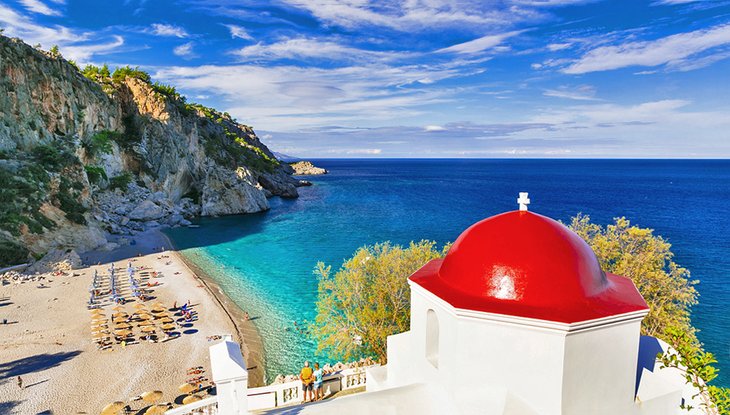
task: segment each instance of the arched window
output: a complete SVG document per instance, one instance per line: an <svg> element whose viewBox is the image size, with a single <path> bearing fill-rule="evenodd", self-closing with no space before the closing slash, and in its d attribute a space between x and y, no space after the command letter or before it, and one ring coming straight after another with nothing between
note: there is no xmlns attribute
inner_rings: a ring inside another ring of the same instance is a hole
<svg viewBox="0 0 730 415"><path fill-rule="evenodd" d="M427 311L426 324L426 349L425 351L427 360L436 368L438 368L439 352L439 325L437 316L434 310L430 309Z"/></svg>

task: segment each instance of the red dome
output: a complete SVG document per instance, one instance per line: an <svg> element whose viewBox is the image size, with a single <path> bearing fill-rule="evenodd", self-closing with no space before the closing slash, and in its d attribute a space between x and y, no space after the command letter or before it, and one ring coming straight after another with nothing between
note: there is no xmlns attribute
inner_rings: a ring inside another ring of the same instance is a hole
<svg viewBox="0 0 730 415"><path fill-rule="evenodd" d="M582 238L555 220L528 211L513 211L488 218L473 225L459 236L444 259L433 261L411 276L411 280L457 308L561 322L571 323L648 309L647 305L629 278L603 273L593 251Z"/></svg>

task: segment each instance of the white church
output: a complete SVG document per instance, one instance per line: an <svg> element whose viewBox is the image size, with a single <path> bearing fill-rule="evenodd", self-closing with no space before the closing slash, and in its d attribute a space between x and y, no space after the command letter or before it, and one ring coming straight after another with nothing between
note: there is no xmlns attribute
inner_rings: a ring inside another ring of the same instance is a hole
<svg viewBox="0 0 730 415"><path fill-rule="evenodd" d="M658 415L700 413L699 409L688 412L679 408L683 402L697 407L696 390L686 384L681 370L661 367L655 356L667 350L667 345L656 339L640 335L640 323L650 310L631 279L603 272L592 249L577 235L557 221L529 211L526 192L518 200L521 209L481 220L462 233L444 258L431 261L409 277L411 301L411 330L388 337L388 365L369 368L366 373L366 392L280 412L303 414L425 414L544 415ZM219 390L217 413L241 415L252 409L252 390L245 391L245 380L229 390L224 381ZM225 342L217 347L235 356L215 356L211 347L211 361L228 361L246 368L236 350Z"/></svg>

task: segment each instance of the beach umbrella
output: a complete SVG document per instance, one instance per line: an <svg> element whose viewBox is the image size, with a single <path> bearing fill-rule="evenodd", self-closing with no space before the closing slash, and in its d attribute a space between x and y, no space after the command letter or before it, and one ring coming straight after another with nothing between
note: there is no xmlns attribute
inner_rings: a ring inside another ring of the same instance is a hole
<svg viewBox="0 0 730 415"><path fill-rule="evenodd" d="M155 302L152 306L152 307L157 308L161 307L165 307L165 305L161 302L157 301L159 302Z"/></svg>
<svg viewBox="0 0 730 415"><path fill-rule="evenodd" d="M152 333L156 331L156 329L154 326L150 325L149 326L145 326L141 328L141 331L145 333Z"/></svg>
<svg viewBox="0 0 730 415"><path fill-rule="evenodd" d="M192 392L198 388L196 386L189 383L183 383L185 384L181 384L178 388L182 393L188 394Z"/></svg>
<svg viewBox="0 0 730 415"><path fill-rule="evenodd" d="M148 314L139 314L138 313L137 318L144 320L148 320L152 319L152 316Z"/></svg>
<svg viewBox="0 0 730 415"><path fill-rule="evenodd" d="M168 317L164 317L160 319L160 322L164 324L171 323L175 322L174 321L172 318Z"/></svg>
<svg viewBox="0 0 730 415"><path fill-rule="evenodd" d="M128 313L124 312L118 312L112 315L112 316L117 318L124 317L128 317Z"/></svg>
<svg viewBox="0 0 730 415"><path fill-rule="evenodd" d="M183 398L182 403L185 405L196 402L197 402L203 399L200 396L196 395L190 395Z"/></svg>
<svg viewBox="0 0 730 415"><path fill-rule="evenodd" d="M116 401L109 404L104 407L101 412L101 415L116 415L121 410L125 407L125 403L120 401Z"/></svg>
<svg viewBox="0 0 730 415"><path fill-rule="evenodd" d="M146 326L153 326L154 324L153 322L147 320L143 321L142 321L137 325L141 327Z"/></svg>
<svg viewBox="0 0 730 415"><path fill-rule="evenodd" d="M134 308L138 310L141 309L146 308L146 305L142 303L135 303L133 306Z"/></svg>
<svg viewBox="0 0 730 415"><path fill-rule="evenodd" d="M154 402L160 399L163 395L162 391L156 390L152 391L145 392L140 395L140 397L146 402Z"/></svg>
<svg viewBox="0 0 730 415"><path fill-rule="evenodd" d="M100 309L92 309L91 312L92 315L103 315L104 313L104 311Z"/></svg>
<svg viewBox="0 0 730 415"><path fill-rule="evenodd" d="M115 329L128 329L132 327L131 325L125 322L121 322L123 323L118 323L115 325Z"/></svg>
<svg viewBox="0 0 730 415"><path fill-rule="evenodd" d="M154 405L149 407L144 413L144 415L162 415L168 410L168 406L167 405L163 405L157 404L159 405Z"/></svg>
<svg viewBox="0 0 730 415"><path fill-rule="evenodd" d="M161 326L162 330L166 331L170 331L176 329L176 325L169 323L168 324L164 324Z"/></svg>
<svg viewBox="0 0 730 415"><path fill-rule="evenodd" d="M131 335L133 333L129 330L123 329L118 329L114 331L114 333L115 335L121 337L127 337Z"/></svg>

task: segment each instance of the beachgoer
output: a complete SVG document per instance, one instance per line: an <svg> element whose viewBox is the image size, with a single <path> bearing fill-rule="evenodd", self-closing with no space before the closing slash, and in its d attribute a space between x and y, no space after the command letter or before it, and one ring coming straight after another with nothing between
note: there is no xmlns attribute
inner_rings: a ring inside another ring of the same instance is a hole
<svg viewBox="0 0 730 415"><path fill-rule="evenodd" d="M318 362L315 362L314 366L313 379L314 377L313 386L314 400L318 400L323 399L323 376L324 374Z"/></svg>
<svg viewBox="0 0 730 415"><path fill-rule="evenodd" d="M19 375L17 378L18 387L21 389L23 389L23 381L21 377Z"/></svg>
<svg viewBox="0 0 730 415"><path fill-rule="evenodd" d="M302 382L303 395L303 399L302 403L309 402L312 398L313 371L309 365L309 361L305 361L304 366L300 372L300 379Z"/></svg>
<svg viewBox="0 0 730 415"><path fill-rule="evenodd" d="M249 321L250 319L249 313L246 311L244 315L245 321Z"/></svg>

